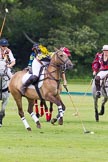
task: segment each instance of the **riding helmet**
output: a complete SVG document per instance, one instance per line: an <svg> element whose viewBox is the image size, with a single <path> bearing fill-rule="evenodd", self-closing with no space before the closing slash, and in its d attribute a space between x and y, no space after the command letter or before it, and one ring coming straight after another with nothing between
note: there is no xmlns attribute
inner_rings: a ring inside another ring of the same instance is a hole
<svg viewBox="0 0 108 162"><path fill-rule="evenodd" d="M62 49L64 53L68 56L71 56L70 50L68 48L64 47Z"/></svg>
<svg viewBox="0 0 108 162"><path fill-rule="evenodd" d="M34 43L36 44L33 44L32 50L39 48L39 44L38 43Z"/></svg>
<svg viewBox="0 0 108 162"><path fill-rule="evenodd" d="M0 40L0 46L9 46L8 40L4 38Z"/></svg>
<svg viewBox="0 0 108 162"><path fill-rule="evenodd" d="M102 49L102 51L108 51L108 45L104 45Z"/></svg>

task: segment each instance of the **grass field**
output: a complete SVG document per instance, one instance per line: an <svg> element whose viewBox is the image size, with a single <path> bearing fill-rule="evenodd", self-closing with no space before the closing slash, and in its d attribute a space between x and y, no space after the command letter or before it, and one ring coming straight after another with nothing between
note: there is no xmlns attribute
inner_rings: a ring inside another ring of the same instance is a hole
<svg viewBox="0 0 108 162"><path fill-rule="evenodd" d="M61 162L107 162L108 160L108 120L107 113L108 115L107 108L104 116L100 117L100 122L95 122L93 104L93 100L91 96L71 96L76 109L77 107L79 111L79 116L83 123L86 129L95 132L95 134L84 134L83 128L81 123L78 117L73 116L74 110L72 103L68 95L62 95L62 98L67 108L64 117L64 126L59 126L57 122L54 127L51 123L45 121L45 116L39 119L43 128L37 129L35 124L27 112L27 103L25 99L23 99L23 103L26 117L33 131L28 132L24 127L20 118L17 112L17 108L11 96L6 110L6 117L4 118L3 125L0 129L0 162L56 162L58 161ZM70 91L76 91L85 92L88 86L88 84L81 85L77 84L77 85L73 84L68 87ZM55 105L53 114L54 118L57 112L57 108ZM91 92L91 88L87 91ZM108 106L106 103L106 107Z"/></svg>

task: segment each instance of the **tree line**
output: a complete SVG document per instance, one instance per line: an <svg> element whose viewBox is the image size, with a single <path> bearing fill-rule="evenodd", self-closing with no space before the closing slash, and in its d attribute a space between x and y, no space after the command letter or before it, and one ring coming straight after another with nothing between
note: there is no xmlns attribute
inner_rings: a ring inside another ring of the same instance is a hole
<svg viewBox="0 0 108 162"><path fill-rule="evenodd" d="M44 45L48 48L49 51L54 51L54 47L58 48L62 46L68 47L72 54L72 58L71 58L75 65L73 70L68 72L68 78L79 77L83 78L88 77L92 75L91 64L93 60L96 53L97 52L101 51L103 45L108 43L107 38L108 40L107 22L108 24L108 9L107 0L34 0L0 0L0 26L2 26L3 21L5 14L5 8L8 8L9 12L6 16L6 20L3 31L2 36L8 39L10 44L10 48L11 48L17 61L16 68L21 69L27 66L31 50L33 44L28 41L24 34L24 32L34 41Z"/></svg>

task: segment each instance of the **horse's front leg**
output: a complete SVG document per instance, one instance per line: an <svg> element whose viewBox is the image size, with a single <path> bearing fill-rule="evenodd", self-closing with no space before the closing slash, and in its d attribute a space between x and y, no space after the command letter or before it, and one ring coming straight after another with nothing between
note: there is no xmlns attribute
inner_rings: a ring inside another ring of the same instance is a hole
<svg viewBox="0 0 108 162"><path fill-rule="evenodd" d="M94 97L94 104L95 114L95 118L98 123L99 120L98 107L98 98L96 97Z"/></svg>
<svg viewBox="0 0 108 162"><path fill-rule="evenodd" d="M105 110L105 106L104 106L108 99L106 98L108 97L104 97L103 101L102 102L101 109L99 113L99 115L103 115Z"/></svg>
<svg viewBox="0 0 108 162"><path fill-rule="evenodd" d="M44 114L44 104L42 99L40 102L40 116L42 117ZM46 111L46 108L45 109Z"/></svg>
<svg viewBox="0 0 108 162"><path fill-rule="evenodd" d="M58 123L61 125L63 125L63 117L64 113L62 105L63 107L63 105L61 101L61 100L60 96L56 96L56 97L50 94L49 96L50 102L55 103L58 107L58 114L55 119L54 117L51 121L52 125L53 124L58 120Z"/></svg>
<svg viewBox="0 0 108 162"><path fill-rule="evenodd" d="M4 92L2 95L1 109L0 114L0 128L2 125L3 119L5 115L5 110L8 102L9 94L8 92Z"/></svg>
<svg viewBox="0 0 108 162"><path fill-rule="evenodd" d="M65 106L63 102L62 101L61 99L60 101L62 106L63 114L64 115L66 107ZM58 110L58 113L56 117L57 117L58 120L60 118L60 114Z"/></svg>
<svg viewBox="0 0 108 162"><path fill-rule="evenodd" d="M38 105L38 100L35 100L34 104L36 115L38 118L40 117Z"/></svg>
<svg viewBox="0 0 108 162"><path fill-rule="evenodd" d="M34 101L33 99L28 99L28 112L31 116L33 120L34 120L37 125L37 128L41 128L41 123L40 125L39 119L35 114L33 111Z"/></svg>
<svg viewBox="0 0 108 162"><path fill-rule="evenodd" d="M49 115L49 121L50 121L52 117L53 108L53 104L54 103L50 102Z"/></svg>
<svg viewBox="0 0 108 162"><path fill-rule="evenodd" d="M40 105L40 110L41 112L40 113L42 117L44 115L44 111L45 108L46 121L49 121L48 110L48 108L45 100L41 100ZM44 108L43 110L43 106Z"/></svg>

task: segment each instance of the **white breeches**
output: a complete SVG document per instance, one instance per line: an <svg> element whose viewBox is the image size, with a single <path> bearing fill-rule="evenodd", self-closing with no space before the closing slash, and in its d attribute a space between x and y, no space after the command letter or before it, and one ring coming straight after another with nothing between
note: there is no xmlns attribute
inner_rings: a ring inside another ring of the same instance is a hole
<svg viewBox="0 0 108 162"><path fill-rule="evenodd" d="M98 76L102 79L108 74L108 70L106 71L101 71L96 75Z"/></svg>
<svg viewBox="0 0 108 162"><path fill-rule="evenodd" d="M32 71L33 75L39 76L40 69L42 66L35 58L32 63Z"/></svg>
<svg viewBox="0 0 108 162"><path fill-rule="evenodd" d="M44 65L50 64L48 62L45 62L45 61L41 61L43 63L41 64L40 62L39 63L37 59L34 59L32 63L32 73L33 73L33 75L39 76L40 69ZM42 65L43 64L43 65Z"/></svg>

